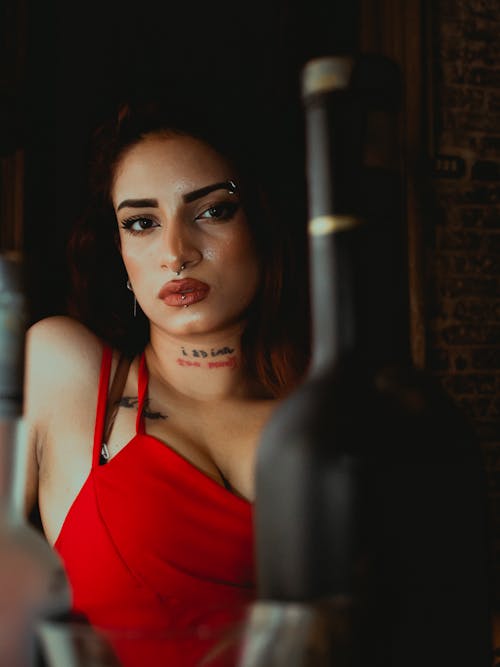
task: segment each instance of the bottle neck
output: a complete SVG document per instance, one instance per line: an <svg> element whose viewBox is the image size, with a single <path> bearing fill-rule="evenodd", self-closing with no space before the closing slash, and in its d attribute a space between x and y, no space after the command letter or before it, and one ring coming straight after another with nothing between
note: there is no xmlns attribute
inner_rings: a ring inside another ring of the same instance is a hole
<svg viewBox="0 0 500 667"><path fill-rule="evenodd" d="M312 339L312 352L311 369L313 373L336 362L342 356L356 345L356 332L354 306L355 302L350 237L359 220L344 213L350 208L352 181L347 175L352 172L352 164L356 156L348 151L345 137L339 136L332 124L332 111L322 98L316 98L307 107L305 117L307 142L307 187L309 195L309 251ZM336 110L336 114L345 114L345 110L340 104ZM341 170L338 165L348 166Z"/></svg>
<svg viewBox="0 0 500 667"><path fill-rule="evenodd" d="M312 336L312 360L311 369L314 373L325 367L333 365L343 356L355 348L357 337L355 311L354 307L355 301L352 266L346 236L350 232L331 231L324 233L310 233L310 269ZM336 218L325 218L321 220L334 222ZM309 227L313 227L320 219L316 218Z"/></svg>
<svg viewBox="0 0 500 667"><path fill-rule="evenodd" d="M24 426L23 409L25 351L25 335L28 318L24 287L22 256L14 253L0 253L0 513L11 521L17 518L19 514L23 515L22 506L24 502L24 483L21 476L25 473L24 465L26 460L22 448L26 442L22 430Z"/></svg>
<svg viewBox="0 0 500 667"><path fill-rule="evenodd" d="M19 484L22 481L16 479L21 472L18 459L17 444L19 437L20 424L18 419L12 418L0 418L0 521L10 520L11 522L21 511L19 504L22 493Z"/></svg>
<svg viewBox="0 0 500 667"><path fill-rule="evenodd" d="M356 358L379 364L407 359L407 300L404 269L405 248L402 227L398 172L390 163L373 166L367 163L363 144L368 116L346 91L335 91L330 94L319 94L308 97L305 105L306 155L309 230L309 247L312 355L310 370L315 373L322 368L336 364L339 359L355 351ZM385 125L370 138L377 156L389 132Z"/></svg>

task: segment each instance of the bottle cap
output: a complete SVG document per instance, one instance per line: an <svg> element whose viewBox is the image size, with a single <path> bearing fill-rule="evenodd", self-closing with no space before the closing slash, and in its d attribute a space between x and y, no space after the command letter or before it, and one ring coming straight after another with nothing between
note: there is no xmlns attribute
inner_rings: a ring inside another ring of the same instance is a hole
<svg viewBox="0 0 500 667"><path fill-rule="evenodd" d="M302 97L305 99L313 95L345 89L349 87L355 62L352 57L344 56L327 56L309 60L302 69Z"/></svg>

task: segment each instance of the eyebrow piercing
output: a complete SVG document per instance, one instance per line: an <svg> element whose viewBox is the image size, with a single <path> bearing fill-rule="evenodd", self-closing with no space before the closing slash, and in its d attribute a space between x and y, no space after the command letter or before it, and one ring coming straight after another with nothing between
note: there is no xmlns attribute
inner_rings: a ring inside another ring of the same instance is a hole
<svg viewBox="0 0 500 667"><path fill-rule="evenodd" d="M226 180L226 181L215 183L187 193L183 194L182 198L185 203L190 203L202 197L207 195L216 190L223 189L227 190L231 194L235 194L238 187L234 180Z"/></svg>

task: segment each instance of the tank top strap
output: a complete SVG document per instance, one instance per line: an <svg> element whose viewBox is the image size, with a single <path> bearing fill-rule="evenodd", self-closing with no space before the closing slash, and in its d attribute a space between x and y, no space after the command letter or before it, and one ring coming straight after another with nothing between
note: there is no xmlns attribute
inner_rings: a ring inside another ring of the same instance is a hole
<svg viewBox="0 0 500 667"><path fill-rule="evenodd" d="M109 346L105 345L103 349L100 371L96 412L94 435L92 468L99 466L99 461L102 443L107 405L107 400L112 358L112 350Z"/></svg>
<svg viewBox="0 0 500 667"><path fill-rule="evenodd" d="M137 434L145 434L144 417L144 407L147 396L148 378L148 373L145 356L145 352L143 351L140 358L138 376L138 409L136 421L136 430Z"/></svg>

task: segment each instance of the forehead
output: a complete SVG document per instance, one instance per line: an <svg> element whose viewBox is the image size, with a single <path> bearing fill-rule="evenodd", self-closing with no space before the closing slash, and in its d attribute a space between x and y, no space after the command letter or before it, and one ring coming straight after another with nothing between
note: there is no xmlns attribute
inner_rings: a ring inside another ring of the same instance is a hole
<svg viewBox="0 0 500 667"><path fill-rule="evenodd" d="M200 187L217 180L227 180L234 176L228 161L209 145L193 137L169 135L147 137L128 150L118 163L115 172L111 194L115 203L119 199L131 196L144 196L148 197L184 191Z"/></svg>

